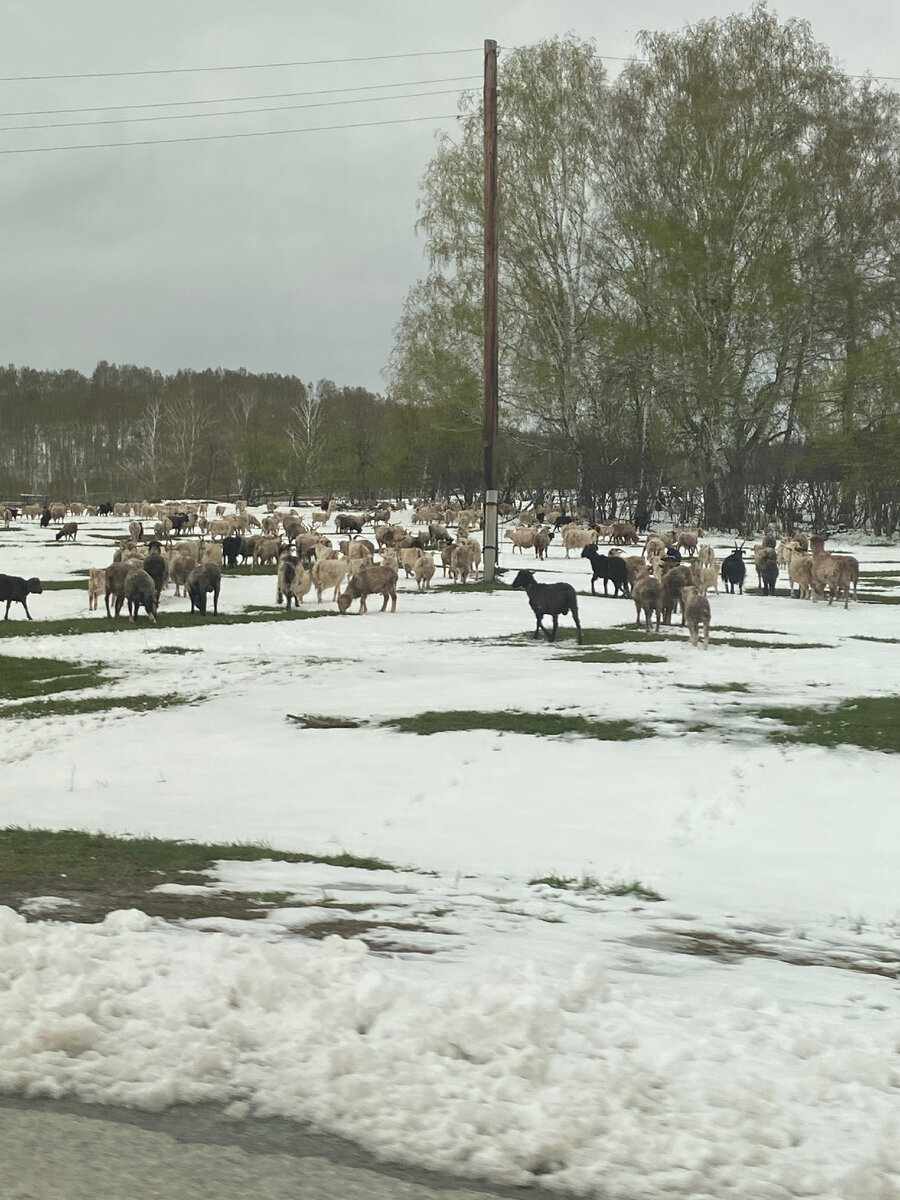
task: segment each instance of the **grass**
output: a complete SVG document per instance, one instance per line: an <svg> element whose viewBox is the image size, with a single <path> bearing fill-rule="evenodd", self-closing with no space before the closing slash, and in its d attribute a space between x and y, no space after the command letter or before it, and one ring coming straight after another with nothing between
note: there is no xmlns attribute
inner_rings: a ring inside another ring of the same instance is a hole
<svg viewBox="0 0 900 1200"><path fill-rule="evenodd" d="M900 644L900 638L882 638L874 636L864 635L849 635L851 639L886 644Z"/></svg>
<svg viewBox="0 0 900 1200"><path fill-rule="evenodd" d="M50 581L42 581L43 592L61 590L85 590L84 583L78 580L54 580Z"/></svg>
<svg viewBox="0 0 900 1200"><path fill-rule="evenodd" d="M75 699L37 699L18 704L0 707L0 718L35 719L91 714L122 709L134 712L145 712L160 708L193 703L198 699L173 693L161 695L98 696Z"/></svg>
<svg viewBox="0 0 900 1200"><path fill-rule="evenodd" d="M268 622L297 620L338 615L337 611L309 610L305 611L293 609L289 612L274 607L240 613L203 614L186 612L159 612L156 625L152 625L143 615L134 623L122 616L118 619L102 617L49 620L16 621L0 622L0 638L28 636L69 636L107 632L127 633L139 629L145 632L149 629L195 628L204 625L235 625Z"/></svg>
<svg viewBox="0 0 900 1200"><path fill-rule="evenodd" d="M258 904L279 903L282 893L257 893L249 897L161 895L151 890L164 883L206 883L217 861L254 861L315 862L367 870L396 870L391 863L372 857L360 857L346 853L328 856L279 851L257 844L206 844L154 838L120 838L74 830L54 831L14 827L0 830L0 903L17 907L28 897L51 894L71 899L79 904L59 910L61 920L98 921L114 909L136 907L151 915L178 918L218 915L259 917Z"/></svg>
<svg viewBox="0 0 900 1200"><path fill-rule="evenodd" d="M486 593L500 591L509 592L509 586L501 582L480 582L464 584L458 583L449 584L433 583L433 590L438 590L442 593L465 593L469 592Z"/></svg>
<svg viewBox="0 0 900 1200"><path fill-rule="evenodd" d="M591 664L599 664L614 665L631 663L644 664L662 663L668 661L665 656L653 654L636 653L606 648L601 648L580 653L566 654L561 656L564 661Z"/></svg>
<svg viewBox="0 0 900 1200"><path fill-rule="evenodd" d="M396 718L382 723L387 727L422 736L448 732L460 732L484 729L533 736L555 737L573 735L609 741L633 740L653 736L652 731L626 720L595 721L581 716L570 716L558 713L528 713L516 711L492 712L465 710L440 712L431 711L408 717Z"/></svg>
<svg viewBox="0 0 900 1200"><path fill-rule="evenodd" d="M177 646L165 646L153 648L146 651L146 653L153 654L176 655L198 654L203 652L202 649Z"/></svg>
<svg viewBox="0 0 900 1200"><path fill-rule="evenodd" d="M895 605L900 604L900 596L892 595L893 596L873 594L868 593L864 594L861 593L856 597L855 602L866 604L888 604Z"/></svg>
<svg viewBox="0 0 900 1200"><path fill-rule="evenodd" d="M615 882L610 884L604 884L594 876L582 876L580 880L575 877L564 877L551 874L547 876L530 880L529 886L542 885L559 890L570 890L585 893L618 896L630 896L651 902L660 902L665 898L653 889L636 880Z"/></svg>
<svg viewBox="0 0 900 1200"><path fill-rule="evenodd" d="M107 679L101 664L76 663L54 658L24 658L0 655L0 700L9 701L73 690L93 688Z"/></svg>
<svg viewBox="0 0 900 1200"><path fill-rule="evenodd" d="M700 690L715 693L749 693L751 690L750 686L744 683L736 682L731 683L715 684L695 684L675 683L677 687L690 690Z"/></svg>
<svg viewBox="0 0 900 1200"><path fill-rule="evenodd" d="M773 739L781 742L814 744L829 747L844 745L854 745L864 749L892 753L900 752L900 696L859 697L846 700L835 707L825 708L801 707L770 707L757 710L753 715L778 722L788 728L769 734Z"/></svg>

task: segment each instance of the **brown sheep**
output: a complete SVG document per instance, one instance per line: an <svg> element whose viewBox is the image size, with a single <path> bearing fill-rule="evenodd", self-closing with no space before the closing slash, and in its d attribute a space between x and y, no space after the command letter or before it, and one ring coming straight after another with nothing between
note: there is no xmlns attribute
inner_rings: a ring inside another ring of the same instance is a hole
<svg viewBox="0 0 900 1200"><path fill-rule="evenodd" d="M699 632L701 625L704 633L703 642L703 649L708 650L711 613L709 603L704 590L698 587L685 587L682 591L682 600L685 622L690 634L691 645L696 647L698 643Z"/></svg>
<svg viewBox="0 0 900 1200"><path fill-rule="evenodd" d="M632 593L632 598L635 604L636 612L636 628L640 628L642 612L644 617L645 629L649 633L651 612L655 612L656 618L655 632L659 631L663 593L661 583L650 574L636 581Z"/></svg>
<svg viewBox="0 0 900 1200"><path fill-rule="evenodd" d="M366 596L379 594L383 595L382 613L387 609L388 600L391 599L391 612L395 612L397 596L396 589L398 576L396 569L381 565L364 568L350 577L344 590L337 598L339 613L345 614L354 598L360 600L359 614L367 612Z"/></svg>

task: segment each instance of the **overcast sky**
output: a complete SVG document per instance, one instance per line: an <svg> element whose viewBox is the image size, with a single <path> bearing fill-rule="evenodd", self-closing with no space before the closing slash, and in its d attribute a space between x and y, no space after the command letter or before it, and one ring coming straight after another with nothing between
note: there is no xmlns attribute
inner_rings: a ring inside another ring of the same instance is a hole
<svg viewBox="0 0 900 1200"><path fill-rule="evenodd" d="M0 243L4 303L0 325L0 362L45 369L75 368L89 374L99 359L160 369L222 367L285 373L384 391L383 374L404 295L424 270L422 245L414 230L419 182L434 149L435 129L453 127L459 88L479 85L485 37L511 47L569 31L594 40L600 55L629 56L641 29L676 29L702 18L748 10L750 5L713 0L448 0L153 0L1 0L0 5L0 149L2 156ZM780 18L804 17L849 73L899 74L900 2L891 0L793 0L771 6ZM353 93L296 95L388 83L399 93L452 90L447 95L375 101L369 90L363 103L186 119L95 125L100 120L306 104L354 98ZM396 120L410 115L444 119L317 132L146 145L122 143ZM217 68L437 51L464 53L225 71ZM234 103L157 108L131 106L232 98ZM100 148L11 153L7 151L93 143ZM57 125L77 121L85 126L14 130L10 126ZM65 75L105 76L63 79L12 78ZM289 92L291 98L246 100Z"/></svg>

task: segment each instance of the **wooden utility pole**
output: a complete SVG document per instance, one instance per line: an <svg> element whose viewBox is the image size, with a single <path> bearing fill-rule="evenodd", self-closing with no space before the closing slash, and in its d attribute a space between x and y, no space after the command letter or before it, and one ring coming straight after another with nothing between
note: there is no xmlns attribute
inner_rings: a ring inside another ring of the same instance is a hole
<svg viewBox="0 0 900 1200"><path fill-rule="evenodd" d="M499 373L498 356L498 235L497 170L497 45L495 40L484 40L484 357L483 365L484 395L483 437L485 494L483 536L484 581L494 581L498 554L497 442Z"/></svg>

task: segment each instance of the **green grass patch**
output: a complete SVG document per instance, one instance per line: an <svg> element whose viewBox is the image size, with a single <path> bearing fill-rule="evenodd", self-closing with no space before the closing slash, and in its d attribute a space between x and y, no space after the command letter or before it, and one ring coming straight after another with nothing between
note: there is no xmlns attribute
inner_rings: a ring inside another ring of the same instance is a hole
<svg viewBox="0 0 900 1200"><path fill-rule="evenodd" d="M42 587L44 592L62 590L81 590L86 591L84 583L77 580L53 580L51 581L42 581Z"/></svg>
<svg viewBox="0 0 900 1200"><path fill-rule="evenodd" d="M137 908L149 914L173 919L220 915L248 919L260 917L260 905L278 904L286 894L257 892L247 896L226 896L213 892L198 896L157 894L151 890L164 883L207 884L217 861L256 861L315 862L367 870L397 870L391 863L372 857L361 857L346 853L328 856L279 851L256 844L205 844L153 838L120 838L74 830L54 831L14 827L0 830L0 903L18 908L24 899L40 895L55 895L75 902L51 915L60 919L87 922L99 921L113 909Z"/></svg>
<svg viewBox="0 0 900 1200"><path fill-rule="evenodd" d="M900 596L890 595L892 596L867 593L860 593L855 599L857 603L870 604L888 604L895 605L900 604Z"/></svg>
<svg viewBox="0 0 900 1200"><path fill-rule="evenodd" d="M485 593L500 591L508 592L510 590L508 584L497 582L487 582L481 581L464 584L459 583L445 584L435 581L432 585L432 590L438 590L443 593L466 593L470 592Z"/></svg>
<svg viewBox="0 0 900 1200"><path fill-rule="evenodd" d="M813 744L831 747L842 745L854 745L865 749L893 753L900 751L900 696L860 697L846 700L835 707L827 708L799 707L768 707L757 710L753 715L778 722L788 728L770 733L774 741Z"/></svg>
<svg viewBox="0 0 900 1200"><path fill-rule="evenodd" d="M633 663L642 664L664 663L668 661L665 656L625 651L607 648L594 649L578 654L567 654L560 656L563 661L590 664L600 664L613 665Z"/></svg>
<svg viewBox="0 0 900 1200"><path fill-rule="evenodd" d="M556 737L570 735L614 741L632 740L654 736L652 731L627 720L596 721L580 716L570 716L559 713L528 713L516 711L490 712L465 710L442 712L431 711L408 717L395 718L382 723L384 727L394 728L401 732L427 736L438 733L471 731L483 729L534 736Z"/></svg>
<svg viewBox="0 0 900 1200"><path fill-rule="evenodd" d="M109 712L121 709L133 712L142 712L196 702L196 698L184 696L174 693L160 695L98 696L75 699L59 698L38 699L0 707L0 718L38 719Z"/></svg>
<svg viewBox="0 0 900 1200"><path fill-rule="evenodd" d="M827 644L817 643L803 643L759 641L753 639L718 637L711 635L709 640L711 645L720 645L739 648L789 650L825 649L830 648Z"/></svg>
<svg viewBox="0 0 900 1200"><path fill-rule="evenodd" d="M900 638L882 638L866 635L850 635L851 639L884 644L900 644Z"/></svg>
<svg viewBox="0 0 900 1200"><path fill-rule="evenodd" d="M732 683L714 684L694 684L676 683L677 687L690 690L700 690L715 693L749 693L751 689L748 684L737 682Z"/></svg>
<svg viewBox="0 0 900 1200"><path fill-rule="evenodd" d="M769 629L748 627L736 627L717 624L715 627L718 632L724 633L747 634L761 634L781 636L789 636L785 631L781 631Z"/></svg>
<svg viewBox="0 0 900 1200"><path fill-rule="evenodd" d="M86 664L51 658L24 658L0 655L0 700L5 701L17 700L67 691L91 688L105 681L106 675L100 663Z"/></svg>
<svg viewBox="0 0 900 1200"><path fill-rule="evenodd" d="M192 628L204 625L232 625L295 620L339 615L334 611L293 609L289 612L274 607L239 613L202 614L185 611L172 612L164 609L158 613L156 625L149 622L143 614L133 623L123 616L119 618L92 617L41 621L40 619L0 622L0 638L28 636L71 636L107 632L128 633L138 629L145 633L157 629L164 633L172 628Z"/></svg>
<svg viewBox="0 0 900 1200"><path fill-rule="evenodd" d="M146 653L153 654L176 655L198 654L203 652L202 649L177 646L162 646L147 650Z"/></svg>
<svg viewBox="0 0 900 1200"><path fill-rule="evenodd" d="M665 898L653 889L636 880L615 882L610 884L604 884L598 878L591 876L582 876L580 880L575 877L562 877L552 874L547 876L530 880L529 886L542 885L559 890L568 890L584 893L619 896L631 896L650 902L660 902Z"/></svg>

